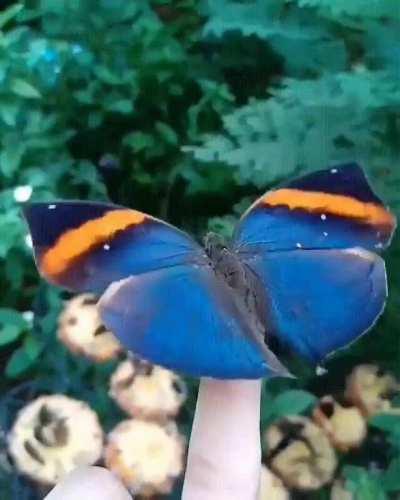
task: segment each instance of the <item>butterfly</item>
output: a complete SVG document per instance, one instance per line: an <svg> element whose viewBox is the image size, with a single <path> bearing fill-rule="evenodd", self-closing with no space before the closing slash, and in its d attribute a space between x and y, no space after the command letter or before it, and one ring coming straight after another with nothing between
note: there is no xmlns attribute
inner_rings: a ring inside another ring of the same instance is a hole
<svg viewBox="0 0 400 500"><path fill-rule="evenodd" d="M315 365L319 364L330 354L352 342L371 327L383 310L388 292L384 260L376 253L388 246L397 221L372 190L360 166L353 163L312 173L264 194L241 216L230 243L214 234L207 235L204 248L184 232L156 218L138 211L110 204L73 201L29 204L23 211L30 229L38 269L47 280L75 292L93 292L102 295L99 304L102 320L128 350L149 361L189 375L228 379L247 379L289 375L288 370L270 347L276 341L287 350Z"/></svg>

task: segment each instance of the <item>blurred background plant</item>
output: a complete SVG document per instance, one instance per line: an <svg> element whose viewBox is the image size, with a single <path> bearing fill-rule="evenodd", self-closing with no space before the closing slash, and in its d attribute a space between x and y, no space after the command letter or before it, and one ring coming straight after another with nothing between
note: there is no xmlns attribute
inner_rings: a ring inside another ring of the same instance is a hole
<svg viewBox="0 0 400 500"><path fill-rule="evenodd" d="M0 316L0 351L2 374L0 381L0 499L39 499L38 489L16 473L5 452L5 438L18 410L41 394L63 394L87 402L97 413L106 433L125 417L108 394L109 379L115 367L116 360L99 364L72 353L57 339L57 320L67 295L41 282L34 267L26 228L20 217L20 206L27 201L59 198L106 199L162 217L200 237L210 228L229 236L236 219L256 196L287 177L347 160L362 162L374 186L396 214L400 216L400 172L398 164L400 145L400 10L397 0L241 0L27 0L19 2L2 1L0 15L0 273L2 288ZM372 333L328 363L328 373L318 377L308 372L297 381L276 381L264 383L262 429L285 415L310 415L320 395L344 393L346 376L358 363L372 363L400 377L400 239L397 235L387 255L390 295L385 313ZM372 417L366 441L356 451L338 452L337 492L343 484L355 499L386 499L400 491L400 420L396 414ZM188 399L176 418L181 433L189 434L198 382L188 380ZM305 498L329 498L330 482ZM179 480L173 495L179 499ZM385 392L386 399L397 391Z"/></svg>

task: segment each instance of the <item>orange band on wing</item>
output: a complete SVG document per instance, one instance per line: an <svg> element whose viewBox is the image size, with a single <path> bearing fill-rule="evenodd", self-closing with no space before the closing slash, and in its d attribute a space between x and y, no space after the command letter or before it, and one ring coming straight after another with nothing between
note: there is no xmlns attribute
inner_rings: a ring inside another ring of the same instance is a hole
<svg viewBox="0 0 400 500"><path fill-rule="evenodd" d="M140 224L146 219L147 215L134 210L123 209L119 210L112 210L99 218L91 220L74 229L69 230L62 234L53 246L44 255L41 261L41 268L45 275L54 276L60 274L66 271L71 262L95 246L108 242L114 236L116 232L121 231L131 226Z"/></svg>
<svg viewBox="0 0 400 500"><path fill-rule="evenodd" d="M273 206L287 206L290 210L301 209L307 211L328 214L356 219L363 223L380 226L393 226L395 222L392 214L383 207L371 202L363 202L349 196L292 189L280 189L267 193L261 200L262 204Z"/></svg>

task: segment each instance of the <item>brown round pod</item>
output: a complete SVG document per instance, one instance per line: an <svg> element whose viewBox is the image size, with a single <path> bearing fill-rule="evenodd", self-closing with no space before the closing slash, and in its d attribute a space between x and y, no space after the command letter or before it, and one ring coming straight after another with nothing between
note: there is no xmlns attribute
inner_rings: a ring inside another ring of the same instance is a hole
<svg viewBox="0 0 400 500"><path fill-rule="evenodd" d="M171 371L158 366L152 365L144 361L134 360L127 360L119 364L111 378L110 385L110 395L125 412L134 417L146 419L164 420L168 418L176 416L180 409L186 399L187 391L185 383L178 375Z"/></svg>
<svg viewBox="0 0 400 500"><path fill-rule="evenodd" d="M273 473L263 464L261 467L259 496L257 500L289 500L289 493L283 484L280 478Z"/></svg>
<svg viewBox="0 0 400 500"><path fill-rule="evenodd" d="M101 457L103 445L103 432L95 412L84 402L69 398L63 395L51 395L40 397L27 405L19 412L8 437L9 451L18 470L39 483L48 484L55 484L65 475L77 467L96 463Z"/></svg>
<svg viewBox="0 0 400 500"><path fill-rule="evenodd" d="M108 331L101 321L97 306L97 300L95 296L90 294L82 294L75 297L66 303L64 309L60 315L59 320L58 337L66 346L69 350L75 354L82 355L96 362L104 362L116 358L122 349L121 345L112 333Z"/></svg>
<svg viewBox="0 0 400 500"><path fill-rule="evenodd" d="M331 396L326 396L320 399L319 404L314 408L313 415L314 422L324 430L334 447L343 452L347 452L351 449L359 447L365 439L367 434L367 424L359 408L355 406L343 406Z"/></svg>
<svg viewBox="0 0 400 500"><path fill-rule="evenodd" d="M283 481L288 487L302 491L316 490L332 481L337 464L336 454L328 438L323 431L308 418L304 417L287 417L269 427L265 433L265 437L269 452L267 458L268 465Z"/></svg>
<svg viewBox="0 0 400 500"><path fill-rule="evenodd" d="M359 407L363 414L367 417L373 416L378 413L393 413L400 414L400 408L393 408L391 401L396 394L400 394L400 385L394 377L388 373L382 372L378 366L370 364L356 366L347 379L345 394L346 398L355 405Z"/></svg>
<svg viewBox="0 0 400 500"><path fill-rule="evenodd" d="M175 423L170 422L162 426L158 423L136 419L131 419L124 421L117 425L109 435L104 454L106 466L119 477L131 492L146 497L159 494L167 494L171 492L176 478L182 473L184 466L185 440L179 433Z"/></svg>

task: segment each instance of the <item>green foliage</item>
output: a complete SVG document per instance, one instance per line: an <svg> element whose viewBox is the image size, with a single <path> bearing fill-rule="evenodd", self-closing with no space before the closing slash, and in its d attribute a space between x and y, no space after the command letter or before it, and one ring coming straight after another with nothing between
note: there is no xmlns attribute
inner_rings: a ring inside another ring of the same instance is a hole
<svg viewBox="0 0 400 500"><path fill-rule="evenodd" d="M372 427L379 429L385 433L387 438L388 442L392 445L394 453L398 453L400 458L400 415L386 414L374 416L369 422Z"/></svg>
<svg viewBox="0 0 400 500"><path fill-rule="evenodd" d="M343 474L346 479L346 488L355 495L355 500L384 500L388 499L391 492L399 491L400 487L400 459L395 457L391 462L387 470L382 472L382 471L369 472L363 468L355 466L345 466L343 469Z"/></svg>
<svg viewBox="0 0 400 500"><path fill-rule="evenodd" d="M48 392L62 392L86 400L97 410L107 430L121 417L107 395L107 385L114 363L97 366L69 354L56 339L57 318L65 295L41 282L36 272L19 209L24 202L15 188L31 187L34 201L58 198L107 199L163 217L201 237L208 228L229 236L238 217L263 190L293 175L347 160L359 160L385 201L400 216L400 173L398 163L400 148L400 94L398 64L400 53L400 12L396 0L367 1L363 0L140 0L133 2L118 0L27 0L10 3L0 13L0 279L3 285L0 315L0 354L3 370L0 386L0 430L8 430L17 410L36 395ZM314 403L313 391L319 395L335 390L349 368L358 362L371 361L400 373L400 239L395 237L387 259L391 293L386 312L372 333L330 362L330 376L317 379L308 373L298 381L268 381L264 387L262 426L286 414L308 413ZM343 457L345 484L361 498L388 498L399 490L400 434L397 417L380 415L370 421L370 431L383 435L387 444L381 474L370 470L368 457ZM33 498L34 492L0 463L0 498ZM192 382L189 401L178 422L188 434L194 409L197 383ZM326 488L318 498L328 498Z"/></svg>
<svg viewBox="0 0 400 500"><path fill-rule="evenodd" d="M346 466L343 471L346 478L347 479L346 484L347 489L353 494L356 500L387 500L388 498L381 486L378 475L376 474L369 473L364 469L360 467L350 466Z"/></svg>
<svg viewBox="0 0 400 500"><path fill-rule="evenodd" d="M317 400L315 396L307 391L296 389L288 389L277 396L273 398L269 397L268 402L262 416L262 427L267 426L274 421L283 417L303 414L315 406Z"/></svg>

